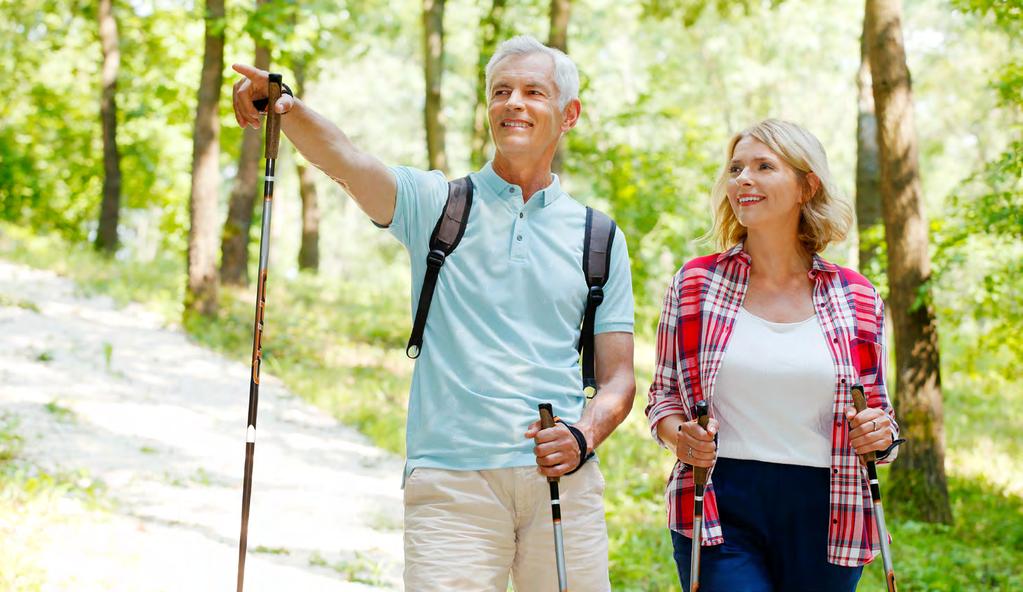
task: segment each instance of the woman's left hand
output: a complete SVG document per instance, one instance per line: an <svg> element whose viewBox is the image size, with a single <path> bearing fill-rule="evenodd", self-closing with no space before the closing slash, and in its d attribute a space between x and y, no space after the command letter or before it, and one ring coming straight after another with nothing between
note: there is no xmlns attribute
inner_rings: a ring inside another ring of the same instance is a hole
<svg viewBox="0 0 1023 592"><path fill-rule="evenodd" d="M861 455L871 452L883 451L891 445L895 437L895 432L891 420L885 412L877 408L868 408L857 414L852 406L846 408L846 416L850 426L849 440L857 455Z"/></svg>

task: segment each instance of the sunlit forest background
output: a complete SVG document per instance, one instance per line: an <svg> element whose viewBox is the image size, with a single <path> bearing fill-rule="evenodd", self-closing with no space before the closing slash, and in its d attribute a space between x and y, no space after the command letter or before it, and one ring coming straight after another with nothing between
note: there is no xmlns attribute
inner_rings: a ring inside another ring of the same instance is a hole
<svg viewBox="0 0 1023 592"><path fill-rule="evenodd" d="M250 357L253 283L258 254L262 151L245 149L231 110L232 63L253 63L260 52L306 103L341 127L359 147L388 163L443 169L452 179L480 167L489 152L479 112L481 73L496 41L524 32L546 41L558 32L581 72L582 119L563 144L560 175L572 196L613 216L628 238L635 287L638 389L635 412L602 448L614 590L670 590L678 587L661 497L672 457L651 441L642 410L653 366L653 338L662 295L672 274L688 258L714 250L701 236L710 228L709 193L730 135L767 116L793 120L813 131L825 145L837 182L860 216L848 240L829 249L826 258L860 269L889 297L900 279L890 277L868 61L863 50L864 2L793 0L337 0L210 0L209 5L185 0L3 0L0 4L0 67L7 87L0 105L0 257L68 275L85 291L152 306L198 342L243 361ZM898 573L902 590L1023 590L1023 331L1023 4L1018 0L904 0L900 29L909 71L930 272L907 300L936 319L940 359L940 392L929 418L908 414L909 423L927 424L925 442L944 456L937 471L922 464L883 473ZM410 319L408 256L396 240L374 227L333 181L309 167L284 139L277 174L264 356L267 372L395 454L404 452L404 411L413 363L403 355ZM17 442L0 421L0 531L39 491L19 475ZM206 248L215 285L202 287L187 253ZM934 509L898 484L939 483ZM883 589L878 561L868 568L860 590ZM893 344L889 375L897 412L905 399L896 387ZM2 553L0 573L31 569ZM201 213L211 241L189 240ZM216 165L196 175L205 149ZM211 61L211 39L221 41L222 59Z"/></svg>

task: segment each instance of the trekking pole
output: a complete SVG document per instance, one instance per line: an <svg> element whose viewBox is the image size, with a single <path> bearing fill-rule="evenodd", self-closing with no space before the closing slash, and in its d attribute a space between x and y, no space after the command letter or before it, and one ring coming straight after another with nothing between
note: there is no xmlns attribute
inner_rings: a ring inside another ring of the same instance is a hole
<svg viewBox="0 0 1023 592"><path fill-rule="evenodd" d="M563 538L561 519L559 485L559 477L548 477L550 492L555 548L555 553L559 585L559 592L568 592L567 574L565 562ZM551 404L543 403L538 405L541 422L541 429L553 428L555 423Z"/></svg>
<svg viewBox="0 0 1023 592"><path fill-rule="evenodd" d="M701 552L704 490L708 479L708 468L693 467L695 488L694 495L693 526L691 557L690 592L698 592L699 586L700 552ZM697 421L701 428L706 429L709 421L707 401L700 400L696 405Z"/></svg>
<svg viewBox="0 0 1023 592"><path fill-rule="evenodd" d="M881 500L881 496L876 467L876 452L869 452L861 455L866 465L873 504L875 522L880 545L882 560L888 592L896 592L896 585L894 569L889 545L888 536ZM855 408L857 413L861 412L867 407L862 384L854 384L851 389Z"/></svg>
<svg viewBox="0 0 1023 592"><path fill-rule="evenodd" d="M262 352L261 347L265 308L266 286L275 167L278 152L280 132L280 116L274 109L277 99L281 96L282 78L280 74L270 73L269 77L268 102L266 109L265 164L264 194L255 313L253 346L246 440L241 523L237 579L237 592L242 592L247 545L247 533L252 483L253 458L255 442L261 359Z"/></svg>

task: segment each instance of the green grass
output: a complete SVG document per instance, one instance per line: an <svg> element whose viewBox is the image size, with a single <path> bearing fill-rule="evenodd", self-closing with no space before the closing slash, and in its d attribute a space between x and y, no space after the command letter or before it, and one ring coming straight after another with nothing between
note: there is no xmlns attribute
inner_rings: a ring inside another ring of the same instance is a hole
<svg viewBox="0 0 1023 592"><path fill-rule="evenodd" d="M267 554L272 555L285 556L290 555L290 551L286 548L280 547L269 547L260 545L251 550L254 553Z"/></svg>
<svg viewBox="0 0 1023 592"><path fill-rule="evenodd" d="M901 521L898 516L889 516L899 588L905 591L1023 590L1019 566L1023 564L1023 437L1023 386L1015 376L971 376L946 370L943 376L949 485L956 523L946 526ZM291 280L271 274L268 288L263 369L283 379L290 389L368 435L375 444L397 453L403 453L406 401L412 365L403 354L409 323L407 281L390 269L373 277L350 277L342 282L301 274ZM623 592L651 592L678 589L666 527L662 488L673 459L651 441L643 412L652 363L650 336L641 336L637 345L637 375L640 383L634 412L601 450L601 465L607 481L606 499L613 590ZM175 256L145 263L107 260L86 249L70 249L51 240L11 234L8 228L0 225L0 256L54 269L78 281L85 293L109 295L119 302L141 301L176 322L181 313L183 257ZM222 290L221 311L213 321L192 320L184 327L195 341L245 362L251 357L253 290ZM860 590L882 590L878 561L867 568ZM351 567L330 565L320 556L318 563L345 574ZM951 369L955 360L946 354L944 362Z"/></svg>
<svg viewBox="0 0 1023 592"><path fill-rule="evenodd" d="M357 551L351 559L330 562L317 552L313 552L309 559L309 564L316 567L323 567L331 569L342 576L346 581L366 584L372 586L382 586L387 584L383 578L383 568L381 564L373 559L368 554Z"/></svg>
<svg viewBox="0 0 1023 592"><path fill-rule="evenodd" d="M14 299L4 294L0 294L0 307L15 307L20 308L38 313L41 311L36 304L32 302L19 299Z"/></svg>
<svg viewBox="0 0 1023 592"><path fill-rule="evenodd" d="M72 422L75 418L74 412L70 409L61 405L58 401L50 401L44 405L45 410L61 422Z"/></svg>

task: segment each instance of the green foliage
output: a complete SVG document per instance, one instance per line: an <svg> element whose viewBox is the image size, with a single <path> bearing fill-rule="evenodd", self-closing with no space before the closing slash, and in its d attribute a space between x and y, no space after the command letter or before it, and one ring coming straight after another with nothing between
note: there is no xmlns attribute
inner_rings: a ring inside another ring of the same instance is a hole
<svg viewBox="0 0 1023 592"><path fill-rule="evenodd" d="M952 526L914 522L895 522L890 525L894 563L900 589L908 592L978 590L1002 591L1007 592L1022 589L1023 579L1018 565L1023 551L1023 498L979 480L968 480L952 476L949 480L949 491L956 520ZM864 590L881 590L885 587L881 562L879 558L866 568L859 589Z"/></svg>
<svg viewBox="0 0 1023 592"><path fill-rule="evenodd" d="M641 4L644 16L656 19L667 19L680 20L684 27L693 27L707 11L728 16L749 15L757 4L752 0L641 0ZM771 0L771 7L775 6L784 0Z"/></svg>
<svg viewBox="0 0 1023 592"><path fill-rule="evenodd" d="M967 372L970 376L987 375L994 381L1023 364L1023 340L1018 329L1023 322L1023 246L1023 128L1018 119L1009 127L1013 138L999 155L983 164L978 171L966 177L948 198L947 217L937 226L938 242L934 265L938 271L937 300L939 313L947 324L961 329L942 337L946 358L951 351L952 367ZM996 66L992 85L1003 108L1017 117L1023 114L1023 63L1013 54ZM960 0L954 3L962 10L991 18L1008 37L1017 37L1023 29L1023 6L1018 2L1001 2L989 0Z"/></svg>
<svg viewBox="0 0 1023 592"><path fill-rule="evenodd" d="M588 0L573 6L569 46L582 74L583 120L568 136L564 182L574 196L611 214L626 233L633 263L641 381L651 374L650 338L668 278L686 259L713 249L697 240L710 226L709 192L728 136L758 119L772 115L802 122L822 139L839 186L850 192L855 150L855 91L862 4L699 0ZM896 564L904 590L1017 589L1023 483L1019 367L1023 366L1023 269L1021 171L1023 75L1018 49L1021 15L1019 0L922 0L906 4L907 45L913 78L925 189L936 249L930 293L939 316L950 482L957 522L948 528L894 522ZM114 261L98 259L79 247L95 229L102 177L99 117L99 53L93 5L79 0L24 0L0 3L0 65L18 84L17 100L0 102L0 221L0 256L70 275L83 293L108 295L120 304L139 299L174 321L181 315L192 125L202 50L202 4L186 10L160 2L116 3L123 60L117 95L123 178L122 250ZM264 341L265 371L391 451L402 452L406 398L412 365L401 353L409 324L407 267L396 245L358 233L337 189L324 183L324 278L298 274L286 265L297 217L284 198L275 214L275 241ZM346 131L358 145L389 163L422 165L418 3L271 0L258 10L251 1L228 4L226 62L251 60L251 35L267 41L277 66L306 62L308 101ZM654 447L644 423L642 384L634 413L602 449L614 590L661 591L676 587L661 497L671 455ZM474 98L479 18L485 3L448 3L445 115L467 125ZM241 361L251 356L252 293L227 291L217 319L185 326L194 339ZM0 470L0 510L34 512L24 493L46 491L45 479L24 470L16 480ZM545 37L548 1L508 5L506 31ZM223 93L222 166L227 196L241 136L229 113L230 93ZM463 126L451 125L448 140L453 172L469 155ZM0 424L0 469L17 456L20 440ZM0 589L14 556L0 529ZM883 251L867 273L885 292ZM879 589L875 565L870 567L861 589ZM0 301L32 311L34 303ZM852 247L836 246L839 262Z"/></svg>
<svg viewBox="0 0 1023 592"><path fill-rule="evenodd" d="M671 147L653 148L618 140L603 126L591 126L592 132L571 135L566 170L573 178L585 181L584 194L597 196L594 205L605 209L622 229L629 244L639 332L652 332L660 309L660 301L669 279L683 261L699 254L706 246L693 244L692 237L698 236L709 224L709 186L718 165L694 148L707 131L694 126L684 131L678 142ZM664 122L680 119L683 114L670 111L645 115ZM641 117L637 112L606 123L623 128ZM679 145L685 152L680 156Z"/></svg>

